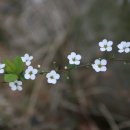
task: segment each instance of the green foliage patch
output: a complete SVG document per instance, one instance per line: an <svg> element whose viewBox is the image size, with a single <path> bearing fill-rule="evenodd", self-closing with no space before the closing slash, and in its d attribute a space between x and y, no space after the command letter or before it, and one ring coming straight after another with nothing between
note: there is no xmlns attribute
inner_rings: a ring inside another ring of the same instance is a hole
<svg viewBox="0 0 130 130"><path fill-rule="evenodd" d="M7 60L9 59L4 60L5 68L5 72L4 76L5 82L13 82L18 79L23 79L23 73L25 69L25 66L21 58L22 57L17 56L16 58L12 60Z"/></svg>

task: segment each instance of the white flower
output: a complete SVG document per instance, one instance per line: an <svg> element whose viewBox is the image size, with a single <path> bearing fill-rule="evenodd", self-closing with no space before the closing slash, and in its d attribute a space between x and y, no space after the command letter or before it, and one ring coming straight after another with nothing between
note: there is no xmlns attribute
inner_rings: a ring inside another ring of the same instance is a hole
<svg viewBox="0 0 130 130"><path fill-rule="evenodd" d="M118 49L119 49L118 52L121 53L126 52L124 53L129 53L130 51L130 42L128 42L122 41L121 43L117 45Z"/></svg>
<svg viewBox="0 0 130 130"><path fill-rule="evenodd" d="M112 47L113 43L112 41L107 41L105 38L103 41L99 42L100 50L101 51L108 51L108 52L112 51Z"/></svg>
<svg viewBox="0 0 130 130"><path fill-rule="evenodd" d="M57 74L55 70L53 70L47 74L46 77L48 79L48 83L52 84L56 84L58 79L60 79L60 75L58 73Z"/></svg>
<svg viewBox="0 0 130 130"><path fill-rule="evenodd" d="M3 74L4 72L5 64L0 64L0 74Z"/></svg>
<svg viewBox="0 0 130 130"><path fill-rule="evenodd" d="M81 56L81 55L74 53L76 52L71 52L70 56L69 54L67 58L69 59L69 64L76 65L80 65L80 61L82 57Z"/></svg>
<svg viewBox="0 0 130 130"><path fill-rule="evenodd" d="M12 91L17 91L15 90L22 91L22 81L15 80L17 81L11 82L9 83L9 87L10 86Z"/></svg>
<svg viewBox="0 0 130 130"><path fill-rule="evenodd" d="M31 64L31 60L33 59L33 56L29 56L29 54L25 54L22 58L21 56L22 61L28 66Z"/></svg>
<svg viewBox="0 0 130 130"><path fill-rule="evenodd" d="M38 70L33 68L34 67L30 66L26 69L24 76L26 80L27 79L35 80L36 76L36 75L38 72Z"/></svg>
<svg viewBox="0 0 130 130"><path fill-rule="evenodd" d="M103 59L96 59L94 63L95 64L92 64L93 69L97 72L101 72L100 71L104 72L108 69L106 68L107 62L107 60Z"/></svg>

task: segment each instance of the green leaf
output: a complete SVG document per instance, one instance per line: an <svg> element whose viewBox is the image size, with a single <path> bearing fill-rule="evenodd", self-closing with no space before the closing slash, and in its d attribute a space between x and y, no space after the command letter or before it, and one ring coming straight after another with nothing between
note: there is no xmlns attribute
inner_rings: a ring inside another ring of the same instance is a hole
<svg viewBox="0 0 130 130"><path fill-rule="evenodd" d="M6 64L5 71L7 74L11 74L9 73L13 74L17 74L18 75L24 71L25 67L23 62L21 58L22 57L17 56L13 61L8 60L4 60L5 66Z"/></svg>
<svg viewBox="0 0 130 130"><path fill-rule="evenodd" d="M15 71L15 65L13 64L14 63L8 60L4 60L4 64L6 65L5 70L7 73L14 73Z"/></svg>
<svg viewBox="0 0 130 130"><path fill-rule="evenodd" d="M19 58L18 55L14 60L13 62L15 66L15 71L18 75L19 74L24 70L24 64L20 56Z"/></svg>
<svg viewBox="0 0 130 130"><path fill-rule="evenodd" d="M17 56L14 60L4 60L4 64L6 65L5 69L5 73L4 78L5 82L12 82L18 79L24 80L23 71L24 73L25 67L25 66L21 58L22 57Z"/></svg>
<svg viewBox="0 0 130 130"><path fill-rule="evenodd" d="M18 76L14 74L5 74L4 77L5 82L13 82L17 80L18 78Z"/></svg>

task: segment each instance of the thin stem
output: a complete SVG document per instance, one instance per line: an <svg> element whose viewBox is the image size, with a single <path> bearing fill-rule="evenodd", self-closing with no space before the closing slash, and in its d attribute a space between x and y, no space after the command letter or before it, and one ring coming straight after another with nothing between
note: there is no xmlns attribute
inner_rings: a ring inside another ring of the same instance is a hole
<svg viewBox="0 0 130 130"><path fill-rule="evenodd" d="M91 67L92 63L85 63L87 64L83 64L78 66L74 66L69 68L69 67L61 69L57 69L57 72L62 73L66 72L80 68L87 68L87 69ZM115 57L113 58L109 58L108 61L113 62L111 61L116 62L123 62L127 64L130 64L130 60L124 59L116 59ZM46 71L42 70L40 71L39 71L38 75L43 75L48 73L50 71ZM0 82L4 84L6 83L8 83L4 81Z"/></svg>

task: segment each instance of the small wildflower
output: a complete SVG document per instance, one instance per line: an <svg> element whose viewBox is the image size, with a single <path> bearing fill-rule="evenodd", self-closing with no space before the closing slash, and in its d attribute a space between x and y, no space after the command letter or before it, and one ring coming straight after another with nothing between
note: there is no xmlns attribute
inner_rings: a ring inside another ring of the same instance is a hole
<svg viewBox="0 0 130 130"><path fill-rule="evenodd" d="M117 45L118 49L119 49L118 52L121 53L126 52L124 53L129 53L130 51L130 42L128 42L122 41L121 43Z"/></svg>
<svg viewBox="0 0 130 130"><path fill-rule="evenodd" d="M60 75L58 73L57 74L55 70L53 70L47 74L46 77L48 79L48 83L52 84L56 84L58 79L60 79Z"/></svg>
<svg viewBox="0 0 130 130"><path fill-rule="evenodd" d="M71 52L70 56L69 54L67 58L69 59L69 64L74 65L80 65L80 61L82 57L81 56L81 55L74 53L76 52Z"/></svg>
<svg viewBox="0 0 130 130"><path fill-rule="evenodd" d="M112 47L113 43L112 41L107 41L105 38L103 41L99 42L100 50L101 51L108 51L108 52L112 51Z"/></svg>
<svg viewBox="0 0 130 130"><path fill-rule="evenodd" d="M10 87L12 91L17 91L15 90L22 91L22 81L15 80L17 81L11 82L9 83L9 87Z"/></svg>
<svg viewBox="0 0 130 130"><path fill-rule="evenodd" d="M29 56L29 54L25 54L22 58L21 56L22 61L28 66L30 66L31 62L31 61L33 58L33 56Z"/></svg>
<svg viewBox="0 0 130 130"><path fill-rule="evenodd" d="M27 79L35 80L36 76L36 75L38 72L38 70L33 68L34 67L30 66L26 69L24 76L26 80Z"/></svg>
<svg viewBox="0 0 130 130"><path fill-rule="evenodd" d="M107 62L107 60L103 59L96 59L94 63L95 64L92 64L93 69L97 72L101 72L100 71L104 72L108 69L106 68Z"/></svg>

